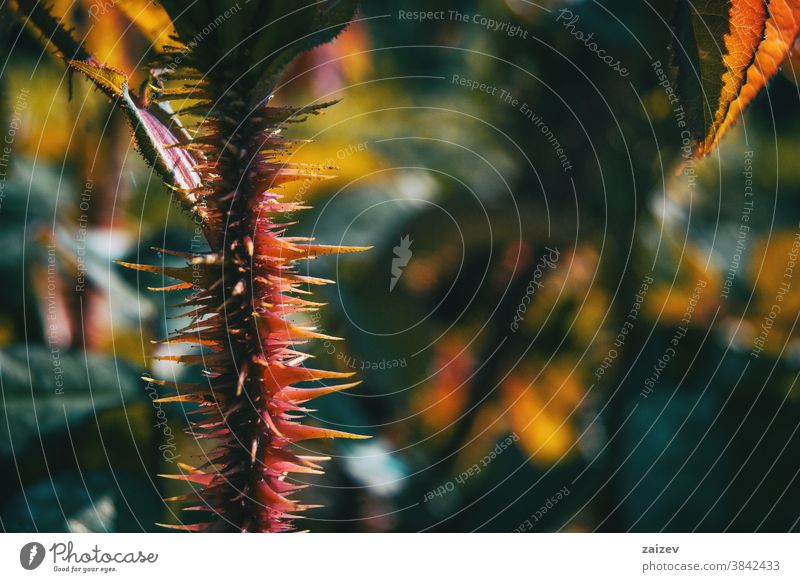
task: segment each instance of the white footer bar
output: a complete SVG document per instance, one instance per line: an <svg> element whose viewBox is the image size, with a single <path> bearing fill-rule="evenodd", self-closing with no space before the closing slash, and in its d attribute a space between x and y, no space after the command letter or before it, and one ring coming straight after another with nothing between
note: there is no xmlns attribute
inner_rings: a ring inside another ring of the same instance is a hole
<svg viewBox="0 0 800 582"><path fill-rule="evenodd" d="M363 582L444 580L493 582L524 580L656 580L741 580L800 581L800 536L788 534L316 534L244 535L224 534L4 534L0 536L0 571L4 580L84 579L126 581L185 579L197 576L205 582L235 582L246 580L277 582Z"/></svg>

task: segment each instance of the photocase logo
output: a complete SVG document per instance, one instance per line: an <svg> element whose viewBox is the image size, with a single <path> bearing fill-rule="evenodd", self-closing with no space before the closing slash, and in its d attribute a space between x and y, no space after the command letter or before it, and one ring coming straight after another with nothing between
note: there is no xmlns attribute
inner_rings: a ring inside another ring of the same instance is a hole
<svg viewBox="0 0 800 582"><path fill-rule="evenodd" d="M44 559L46 554L44 546L37 542L30 542L23 546L20 552L20 562L23 568L27 570L33 570L40 566Z"/></svg>
<svg viewBox="0 0 800 582"><path fill-rule="evenodd" d="M410 248L413 242L408 234L400 239L400 244L393 248L394 255L391 266L391 275L389 287L390 292L392 292L403 273L403 268L406 267L412 256L412 252Z"/></svg>

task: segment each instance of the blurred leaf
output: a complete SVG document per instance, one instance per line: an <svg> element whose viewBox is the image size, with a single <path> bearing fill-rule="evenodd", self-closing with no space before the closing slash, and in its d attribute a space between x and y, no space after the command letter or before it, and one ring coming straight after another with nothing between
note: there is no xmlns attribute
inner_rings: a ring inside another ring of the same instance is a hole
<svg viewBox="0 0 800 582"><path fill-rule="evenodd" d="M169 41L170 37L176 34L173 24L166 12L161 6L151 0L116 0L114 4L121 12L125 14L136 27L146 36L153 46L160 48Z"/></svg>
<svg viewBox="0 0 800 582"><path fill-rule="evenodd" d="M50 433L69 430L72 425L108 407L123 405L126 401L143 399L144 395L139 378L140 372L127 364L108 357L72 352L51 351L47 346L16 346L0 351L0 388L4 412L0 420L0 456L21 455L30 443Z"/></svg>
<svg viewBox="0 0 800 582"><path fill-rule="evenodd" d="M573 417L583 397L585 383L571 363L566 361L551 361L541 367L536 374L532 369L530 374L517 373L509 377L502 387L504 401L513 431L519 436L519 445L532 461L547 464L561 461L569 452L576 439L577 434L573 426Z"/></svg>
<svg viewBox="0 0 800 582"><path fill-rule="evenodd" d="M142 321L149 320L157 314L154 304L147 296L142 297L132 285L120 275L118 267L112 262L114 257L104 255L113 246L115 250L122 246L126 252L129 242L123 229L96 232L90 231L86 233L87 244L83 248L75 235L63 228L57 228L55 241L61 254L62 260L75 270L82 269L86 279L107 298L119 324L130 325L137 328ZM78 263L78 257L82 257L82 263Z"/></svg>
<svg viewBox="0 0 800 582"><path fill-rule="evenodd" d="M415 394L411 408L418 412L424 426L431 432L445 430L460 419L468 402L468 385L475 368L474 358L470 352L469 341L454 334L442 339L435 347L435 353L429 373L429 379Z"/></svg>
<svg viewBox="0 0 800 582"><path fill-rule="evenodd" d="M68 471L34 485L24 492L9 499L2 512L5 531L20 532L68 532L73 533L134 531L151 530L152 520L157 518L147 506L147 483L124 472L117 472L113 476L107 473Z"/></svg>

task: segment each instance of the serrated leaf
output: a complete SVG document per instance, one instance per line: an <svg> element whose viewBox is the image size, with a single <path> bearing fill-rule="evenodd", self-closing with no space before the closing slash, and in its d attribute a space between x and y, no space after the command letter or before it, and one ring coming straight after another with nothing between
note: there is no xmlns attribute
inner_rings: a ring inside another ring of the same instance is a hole
<svg viewBox="0 0 800 582"><path fill-rule="evenodd" d="M233 2L229 0L200 0L189 5L179 0L161 0L161 4L172 19L181 42L191 49L193 66L199 67L205 76L225 78L227 83L241 87L250 97L250 105L254 106L270 94L282 70L296 57L303 52L333 39L347 26L357 7L357 0L322 0L298 2L294 0L275 0L268 2Z"/></svg>
<svg viewBox="0 0 800 582"><path fill-rule="evenodd" d="M153 112L138 103L131 95L128 89L128 81L125 75L109 67L89 62L71 60L68 65L82 72L103 92L115 99L127 114L132 126L136 143L145 160L158 171L167 184L183 192L188 192L200 186L200 177L195 167L196 162L184 148L173 147L180 141L173 128L167 125Z"/></svg>
<svg viewBox="0 0 800 582"><path fill-rule="evenodd" d="M270 54L276 55L274 59L261 75L256 84L255 99L260 99L259 95L268 94L272 92L274 85L283 69L301 53L332 40L346 28L353 16L358 4L358 0L336 0L319 4L308 27L298 29L305 33L298 34L295 39L288 41L282 50L274 49Z"/></svg>
<svg viewBox="0 0 800 582"><path fill-rule="evenodd" d="M754 62L757 49L763 40L768 16L766 1L757 0L681 0L678 5L673 26L678 43L674 48L675 63L677 67L677 90L686 108L691 131L696 142L695 155L701 156L708 152L708 146L717 141L732 104L738 97L746 81L747 71Z"/></svg>
<svg viewBox="0 0 800 582"><path fill-rule="evenodd" d="M74 60L68 62L72 67L82 72L94 82L96 86L108 95L115 98L120 97L127 92L128 83L127 78L124 74L110 67L100 66L93 63Z"/></svg>
<svg viewBox="0 0 800 582"><path fill-rule="evenodd" d="M800 0L770 0L768 8L769 14L766 24L764 38L758 47L754 61L746 72L746 80L737 98L732 102L724 119L720 124L715 134L707 136L703 143L698 146L697 155L701 156L711 151L719 142L727 130L735 124L745 109L778 71L781 64L788 54L800 29Z"/></svg>

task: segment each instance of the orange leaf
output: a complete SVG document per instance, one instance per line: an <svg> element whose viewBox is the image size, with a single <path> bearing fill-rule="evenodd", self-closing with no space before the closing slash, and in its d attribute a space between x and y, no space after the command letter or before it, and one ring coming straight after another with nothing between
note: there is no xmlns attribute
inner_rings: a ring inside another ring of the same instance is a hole
<svg viewBox="0 0 800 582"><path fill-rule="evenodd" d="M704 156L715 147L728 129L736 123L746 107L758 94L778 71L800 30L800 0L770 0L768 9L769 13L766 23L764 37L758 46L754 60L747 70L744 83L722 119L714 124L714 130L708 134L703 142L698 144L696 151L696 157ZM736 58L737 63L744 62L744 53ZM721 112L721 107L718 111L718 117Z"/></svg>
<svg viewBox="0 0 800 582"><path fill-rule="evenodd" d="M754 61L757 49L763 38L768 15L765 0L680 0L673 21L674 34L677 42L673 48L674 61L677 68L676 89L686 110L691 135L696 144L694 155L699 156L707 153L709 145L715 141L732 103L738 97L745 82L747 70Z"/></svg>

